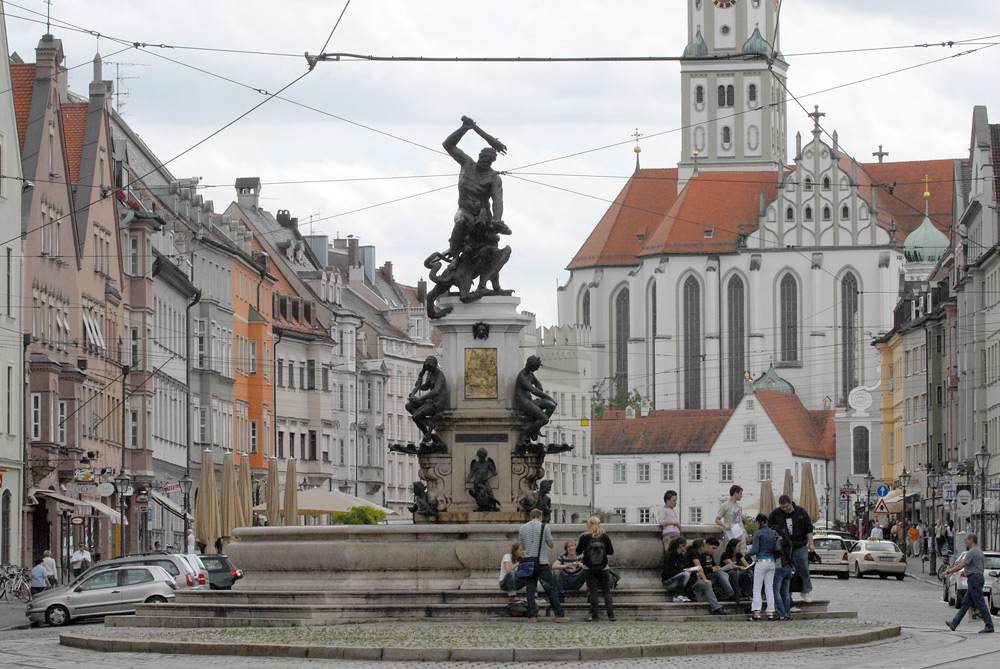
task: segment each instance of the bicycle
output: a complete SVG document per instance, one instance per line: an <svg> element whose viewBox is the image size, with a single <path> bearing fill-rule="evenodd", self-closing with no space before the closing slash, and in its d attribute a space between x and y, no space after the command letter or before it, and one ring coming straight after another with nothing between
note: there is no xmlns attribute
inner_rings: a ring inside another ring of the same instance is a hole
<svg viewBox="0 0 1000 669"><path fill-rule="evenodd" d="M30 571L13 565L0 565L0 599L8 600L10 595L14 595L18 600L25 603L31 601Z"/></svg>

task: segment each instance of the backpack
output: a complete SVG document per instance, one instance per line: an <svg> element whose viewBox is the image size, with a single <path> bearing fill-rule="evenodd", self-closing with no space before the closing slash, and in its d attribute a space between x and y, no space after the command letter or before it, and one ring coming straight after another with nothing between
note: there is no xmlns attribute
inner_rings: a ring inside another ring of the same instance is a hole
<svg viewBox="0 0 1000 669"><path fill-rule="evenodd" d="M526 604L520 602L507 604L507 608L508 612L511 617L526 617L528 613L528 609Z"/></svg>
<svg viewBox="0 0 1000 669"><path fill-rule="evenodd" d="M606 547L603 540L595 537L589 541L586 550L586 562L588 566L595 567L604 567L607 563Z"/></svg>

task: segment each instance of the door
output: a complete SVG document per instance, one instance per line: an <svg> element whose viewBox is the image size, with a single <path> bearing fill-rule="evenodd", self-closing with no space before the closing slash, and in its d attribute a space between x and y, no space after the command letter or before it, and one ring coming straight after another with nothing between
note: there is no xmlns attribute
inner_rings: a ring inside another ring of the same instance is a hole
<svg viewBox="0 0 1000 669"><path fill-rule="evenodd" d="M134 612L137 603L142 603L153 591L154 578L148 569L141 567L135 567L119 570L119 582L121 594L119 610L123 612Z"/></svg>
<svg viewBox="0 0 1000 669"><path fill-rule="evenodd" d="M118 585L119 570L106 570L84 579L67 598L70 609L70 615L75 618L103 615L118 610L120 603L120 589Z"/></svg>

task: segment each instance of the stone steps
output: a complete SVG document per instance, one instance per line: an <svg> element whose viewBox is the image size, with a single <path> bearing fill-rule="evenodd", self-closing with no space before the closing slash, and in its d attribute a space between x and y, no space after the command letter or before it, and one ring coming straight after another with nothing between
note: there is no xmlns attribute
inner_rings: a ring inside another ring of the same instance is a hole
<svg viewBox="0 0 1000 669"><path fill-rule="evenodd" d="M396 603L411 603L416 605L473 603L496 604L502 601L503 594L498 590L455 590L432 592L420 592L391 590L375 591L298 592L278 591L205 591L181 590L176 593L175 603L252 604L256 605L277 604L302 605ZM613 591L616 601L628 602L665 603L671 601L661 589L624 589ZM565 598L569 601L586 599L586 591L564 593Z"/></svg>

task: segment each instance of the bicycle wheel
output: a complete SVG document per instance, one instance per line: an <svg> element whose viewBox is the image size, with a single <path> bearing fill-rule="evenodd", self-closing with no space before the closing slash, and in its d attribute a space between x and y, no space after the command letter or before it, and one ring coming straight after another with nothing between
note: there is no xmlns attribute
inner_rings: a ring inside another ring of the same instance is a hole
<svg viewBox="0 0 1000 669"><path fill-rule="evenodd" d="M21 583L17 585L15 592L15 597L22 602L28 603L31 599L31 591L30 587L27 583L22 581Z"/></svg>

